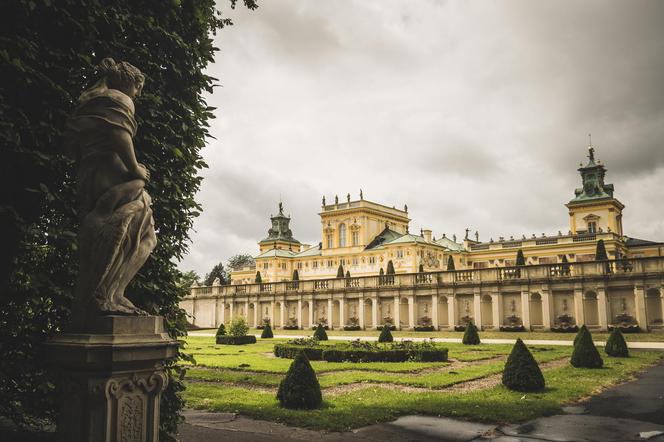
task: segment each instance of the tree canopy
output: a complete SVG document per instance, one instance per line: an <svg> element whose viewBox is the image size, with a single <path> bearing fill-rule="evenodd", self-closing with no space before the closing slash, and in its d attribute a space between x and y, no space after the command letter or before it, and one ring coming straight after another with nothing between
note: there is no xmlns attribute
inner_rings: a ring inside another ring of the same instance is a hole
<svg viewBox="0 0 664 442"><path fill-rule="evenodd" d="M249 254L237 254L228 259L227 267L232 271L240 270L244 267L247 267L255 265L254 258Z"/></svg>
<svg viewBox="0 0 664 442"><path fill-rule="evenodd" d="M210 272L206 274L204 281L204 285L208 286L213 285L215 279L219 279L220 285L224 285L228 284L229 278L228 272L227 272L222 263L219 263L214 266Z"/></svg>
<svg viewBox="0 0 664 442"><path fill-rule="evenodd" d="M128 295L139 308L164 316L167 330L174 338L185 334L186 316L177 303L187 292L176 263L188 249L188 233L201 208L194 198L202 179L199 172L206 167L200 153L206 141L214 109L206 104L202 94L211 93L216 80L204 72L214 56L213 33L232 22L216 13L214 0L180 0L157 2L141 0L87 1L84 7L76 1L16 0L4 4L0 20L0 62L2 77L0 88L0 144L4 147L0 164L0 245L0 291L5 299L0 314L0 340L3 344L3 357L0 363L0 414L22 424L53 416L53 377L37 351L44 339L61 330L68 322L77 266L77 216L75 164L63 155L64 122L76 106L78 95L98 77L94 67L105 57L126 61L138 67L147 77L143 93L136 101L136 115L139 129L135 141L137 159L148 168L151 177L147 189L152 198L158 246L127 290ZM178 367L174 361L166 367L171 376L161 401L160 440L172 440L183 403L177 392L184 388L175 372ZM256 9L255 0L244 0L245 7Z"/></svg>

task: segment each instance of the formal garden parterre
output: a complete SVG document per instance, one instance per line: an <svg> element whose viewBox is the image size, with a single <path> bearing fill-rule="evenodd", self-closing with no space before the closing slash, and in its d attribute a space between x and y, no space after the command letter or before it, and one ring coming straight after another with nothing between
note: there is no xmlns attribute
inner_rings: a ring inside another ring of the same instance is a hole
<svg viewBox="0 0 664 442"><path fill-rule="evenodd" d="M247 416L317 429L340 431L389 420L405 414L439 415L492 422L514 422L557 412L565 404L578 401L614 384L625 381L664 357L662 352L633 351L628 358L608 357L602 347L598 348L604 361L603 369L575 368L570 363L573 347L546 345L527 346L544 375L546 385L542 391L527 393L509 390L501 384L506 361L514 346L510 344L481 344L469 346L455 343L425 343L433 348L446 349L447 360L430 362L411 357L404 362L350 362L338 357L339 363L311 359L310 364L317 376L322 392L323 403L318 409L299 410L282 407L277 399L277 390L294 360L275 356L276 349L292 347L299 342L283 339L259 339L256 344L240 346L216 345L213 337L187 337L187 350L196 360L187 371L185 396L190 407L202 410L239 413ZM321 354L334 349L389 348L412 345L397 338L393 344L359 343L320 341L303 345Z"/></svg>

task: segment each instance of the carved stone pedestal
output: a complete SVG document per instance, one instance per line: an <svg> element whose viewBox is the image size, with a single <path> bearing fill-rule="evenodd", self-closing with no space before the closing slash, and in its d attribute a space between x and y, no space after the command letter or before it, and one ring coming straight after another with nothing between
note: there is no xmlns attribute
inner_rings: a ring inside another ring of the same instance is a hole
<svg viewBox="0 0 664 442"><path fill-rule="evenodd" d="M164 332L163 318L155 316L108 316L95 318L86 328L86 333L66 333L58 335L46 343L46 355L57 376L58 401L57 440L71 442L158 441L160 395L166 386L167 378L163 370L163 362L176 355L177 344Z"/></svg>

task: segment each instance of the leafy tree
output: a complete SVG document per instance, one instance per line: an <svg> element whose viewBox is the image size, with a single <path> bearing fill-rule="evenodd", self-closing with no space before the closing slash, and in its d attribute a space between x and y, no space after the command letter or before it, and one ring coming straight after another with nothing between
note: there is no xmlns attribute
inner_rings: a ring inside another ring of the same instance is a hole
<svg viewBox="0 0 664 442"><path fill-rule="evenodd" d="M385 324L382 329L378 339L379 344L380 343L389 342L393 342L394 339L392 334L391 333L389 325Z"/></svg>
<svg viewBox="0 0 664 442"><path fill-rule="evenodd" d="M313 369L310 364L308 359L303 351L299 351L296 356L284 378L281 382L278 390L277 397L282 407L294 409L314 409L319 408L322 404L322 395L319 382Z"/></svg>
<svg viewBox="0 0 664 442"><path fill-rule="evenodd" d="M387 264L387 268L386 273L388 275L394 275L395 273L395 271L393 263L390 259Z"/></svg>
<svg viewBox="0 0 664 442"><path fill-rule="evenodd" d="M614 328L607 341L605 347L605 351L609 356L616 357L629 357L629 351L625 340L622 333L618 327L614 327Z"/></svg>
<svg viewBox="0 0 664 442"><path fill-rule="evenodd" d="M273 332L269 323L265 323L264 327L261 334L261 338L264 339L272 338L274 337Z"/></svg>
<svg viewBox="0 0 664 442"><path fill-rule="evenodd" d="M454 271L455 269L455 265L453 257L450 255L448 258L447 266L447 270L450 271Z"/></svg>
<svg viewBox="0 0 664 442"><path fill-rule="evenodd" d="M250 267L255 265L255 262L252 256L248 254L237 254L228 259L227 267L233 271L240 270L245 267Z"/></svg>
<svg viewBox="0 0 664 442"><path fill-rule="evenodd" d="M526 346L520 338L518 338L507 360L502 376L502 383L509 389L523 392L536 391L541 391L545 385L545 381L542 373L536 361Z"/></svg>
<svg viewBox="0 0 664 442"><path fill-rule="evenodd" d="M126 292L136 305L152 314L163 315L170 336L179 338L186 333L186 316L177 303L187 292L175 263L187 252L189 230L201 208L194 198L201 181L200 170L206 166L199 152L205 144L214 109L206 104L203 95L211 92L216 80L205 73L215 54L212 34L232 22L216 13L213 0L184 0L149 2L144 0L86 1L84 8L79 1L16 0L3 4L0 26L2 84L0 88L0 142L3 151L0 163L0 292L4 298L0 316L0 340L4 356L0 362L0 414L22 424L53 416L54 404L53 374L38 353L42 342L68 324L77 266L77 215L75 165L63 155L63 136L66 118L70 115L83 88L95 81L95 66L105 56L127 61L141 69L147 80L141 97L136 100L139 131L135 140L138 160L151 171L148 191L151 196L159 244ZM177 360L166 364L170 379L161 400L160 441L173 440L183 402L178 393L184 388L177 373ZM248 9L256 9L255 0L243 0Z"/></svg>
<svg viewBox="0 0 664 442"><path fill-rule="evenodd" d="M296 268L293 272L292 280L295 281L299 281L299 273L297 269Z"/></svg>
<svg viewBox="0 0 664 442"><path fill-rule="evenodd" d="M342 265L340 264L338 268L337 274L337 278L343 278L344 276L344 270Z"/></svg>
<svg viewBox="0 0 664 442"><path fill-rule="evenodd" d="M257 271L256 274L255 279L255 283L260 284L262 284L262 277L260 271Z"/></svg>
<svg viewBox="0 0 664 442"><path fill-rule="evenodd" d="M236 316L231 322L229 329L229 335L235 337L239 337L246 336L249 329L249 327L244 317Z"/></svg>
<svg viewBox="0 0 664 442"><path fill-rule="evenodd" d="M224 268L223 263L217 263L212 269L206 276L204 281L204 285L209 286L213 285L214 279L219 278L221 285L226 285L228 282L228 274Z"/></svg>
<svg viewBox="0 0 664 442"><path fill-rule="evenodd" d="M180 287L187 290L195 283L193 282L200 283L200 277L195 271L191 270L185 272L181 274L178 285Z"/></svg>
<svg viewBox="0 0 664 442"><path fill-rule="evenodd" d="M224 323L221 323L218 328L216 333L216 337L221 336L225 336L226 334L225 326Z"/></svg>
<svg viewBox="0 0 664 442"><path fill-rule="evenodd" d="M582 327L579 331L575 340L574 348L571 359L571 363L574 367L581 368L602 368L603 364L603 361L596 347L593 342L592 337L589 331L586 327Z"/></svg>
<svg viewBox="0 0 664 442"><path fill-rule="evenodd" d="M525 258L522 249L518 249L516 257L516 266L525 266Z"/></svg>
<svg viewBox="0 0 664 442"><path fill-rule="evenodd" d="M316 340L321 341L327 341L328 337L326 332L322 324L319 323L315 331L313 336Z"/></svg>
<svg viewBox="0 0 664 442"><path fill-rule="evenodd" d="M463 345L480 345L480 339L477 326L473 322L469 322L466 327L462 340Z"/></svg>
<svg viewBox="0 0 664 442"><path fill-rule="evenodd" d="M606 261L608 260L608 256L606 251L605 244L603 239L601 239L597 242L596 249L596 254L595 259L598 261Z"/></svg>

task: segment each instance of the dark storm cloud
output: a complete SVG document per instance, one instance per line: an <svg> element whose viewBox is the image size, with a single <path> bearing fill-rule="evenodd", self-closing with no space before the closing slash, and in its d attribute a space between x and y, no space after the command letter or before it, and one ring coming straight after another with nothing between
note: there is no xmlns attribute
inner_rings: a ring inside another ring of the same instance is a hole
<svg viewBox="0 0 664 442"><path fill-rule="evenodd" d="M439 2L359 1L325 2L291 0L265 3L254 13L239 8L232 12L236 25L219 33L217 44L222 50L210 70L224 85L209 100L220 110L211 130L218 140L211 140L203 155L210 165L199 198L204 205L204 214L197 220L190 254L180 266L206 272L214 263L238 252L257 253L256 241L265 236L280 196L293 217L292 226L296 238L312 244L320 242L319 199L324 193L328 200L364 189L365 197L391 206L409 205L413 231L432 227L435 236L462 234L466 227L479 230L482 239L567 231L566 203L579 183L577 167L586 157L587 133L592 132L598 156L608 167L607 180L616 185L616 194L627 206L623 220L628 235L664 240L664 216L659 204L664 193L664 94L660 85L664 74L664 1Z"/></svg>

